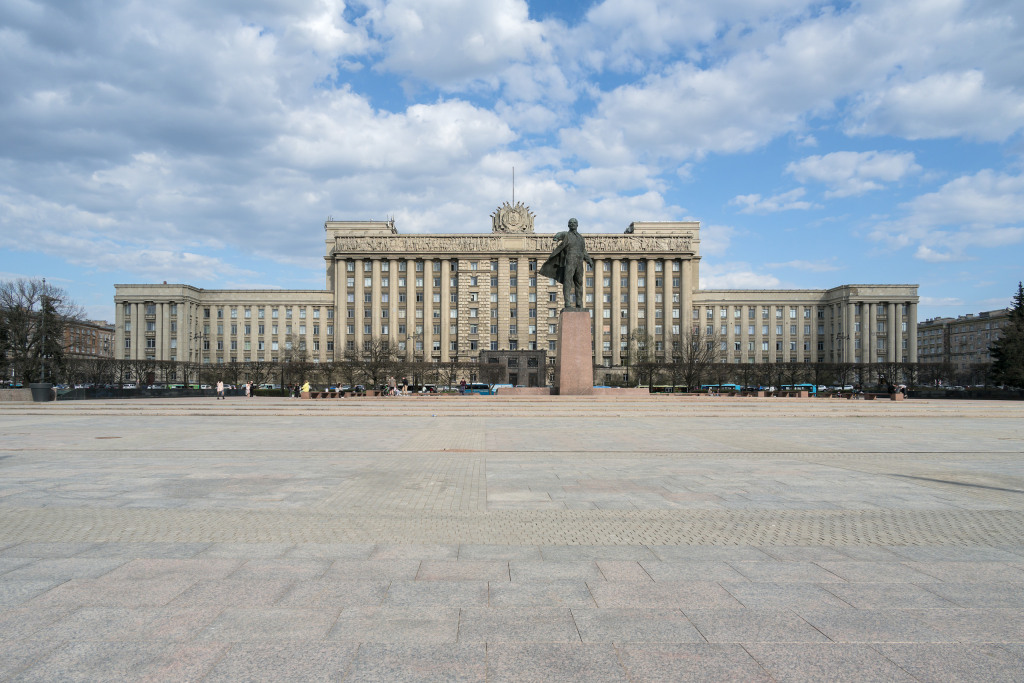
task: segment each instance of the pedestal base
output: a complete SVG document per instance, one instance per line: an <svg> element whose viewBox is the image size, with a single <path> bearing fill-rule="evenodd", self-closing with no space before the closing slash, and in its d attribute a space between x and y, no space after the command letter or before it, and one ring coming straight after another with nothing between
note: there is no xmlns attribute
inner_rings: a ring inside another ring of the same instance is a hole
<svg viewBox="0 0 1024 683"><path fill-rule="evenodd" d="M559 320L559 336L556 354L554 392L559 395L590 395L593 391L593 362L591 322L590 312L583 310L562 310Z"/></svg>

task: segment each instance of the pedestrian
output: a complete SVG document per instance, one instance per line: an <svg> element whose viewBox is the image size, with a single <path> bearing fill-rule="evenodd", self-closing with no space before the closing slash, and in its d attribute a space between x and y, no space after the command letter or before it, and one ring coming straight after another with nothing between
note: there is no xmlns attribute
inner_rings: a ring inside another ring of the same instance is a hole
<svg viewBox="0 0 1024 683"><path fill-rule="evenodd" d="M248 384L249 386L249 394L250 398L255 396L256 386L251 380L250 380Z"/></svg>
<svg viewBox="0 0 1024 683"><path fill-rule="evenodd" d="M225 398L224 391L224 384L222 380L218 380L217 385L216 383L217 400L223 399Z"/></svg>
<svg viewBox="0 0 1024 683"><path fill-rule="evenodd" d="M245 387L245 395L246 397L250 397L250 391L251 387L250 382L246 382Z"/></svg>

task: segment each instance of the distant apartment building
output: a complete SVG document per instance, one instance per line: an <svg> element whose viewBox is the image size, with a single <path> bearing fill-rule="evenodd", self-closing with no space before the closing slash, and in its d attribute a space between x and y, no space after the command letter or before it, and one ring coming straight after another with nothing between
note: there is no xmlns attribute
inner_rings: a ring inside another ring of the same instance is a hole
<svg viewBox="0 0 1024 683"><path fill-rule="evenodd" d="M114 358L114 339L115 329L114 325L105 321L71 321L66 324L64 332L63 348L66 355L77 358Z"/></svg>
<svg viewBox="0 0 1024 683"><path fill-rule="evenodd" d="M931 319L918 323L917 330L919 363L949 363L956 371L966 371L977 365L990 363L992 359L990 347L999 337L1001 328L1008 324L1009 309L996 310L964 315L954 318L948 317Z"/></svg>

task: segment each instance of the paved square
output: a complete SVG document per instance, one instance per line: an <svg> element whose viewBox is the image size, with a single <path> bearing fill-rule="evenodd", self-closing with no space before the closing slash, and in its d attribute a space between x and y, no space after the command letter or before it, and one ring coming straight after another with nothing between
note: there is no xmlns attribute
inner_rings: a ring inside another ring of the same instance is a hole
<svg viewBox="0 0 1024 683"><path fill-rule="evenodd" d="M798 400L661 397L647 399L454 397L312 401L273 399L99 401L52 404L0 404L0 680L727 680L1024 681L1024 404L1004 402Z"/></svg>

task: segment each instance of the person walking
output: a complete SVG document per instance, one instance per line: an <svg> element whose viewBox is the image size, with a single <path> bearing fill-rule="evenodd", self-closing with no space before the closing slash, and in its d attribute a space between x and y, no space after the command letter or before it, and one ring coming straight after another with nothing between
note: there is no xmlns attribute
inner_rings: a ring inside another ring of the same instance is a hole
<svg viewBox="0 0 1024 683"><path fill-rule="evenodd" d="M245 387L245 395L246 397L250 397L251 386L251 382L246 382Z"/></svg>
<svg viewBox="0 0 1024 683"><path fill-rule="evenodd" d="M224 391L224 384L222 380L218 380L217 385L216 383L217 400L223 399L225 398Z"/></svg>

